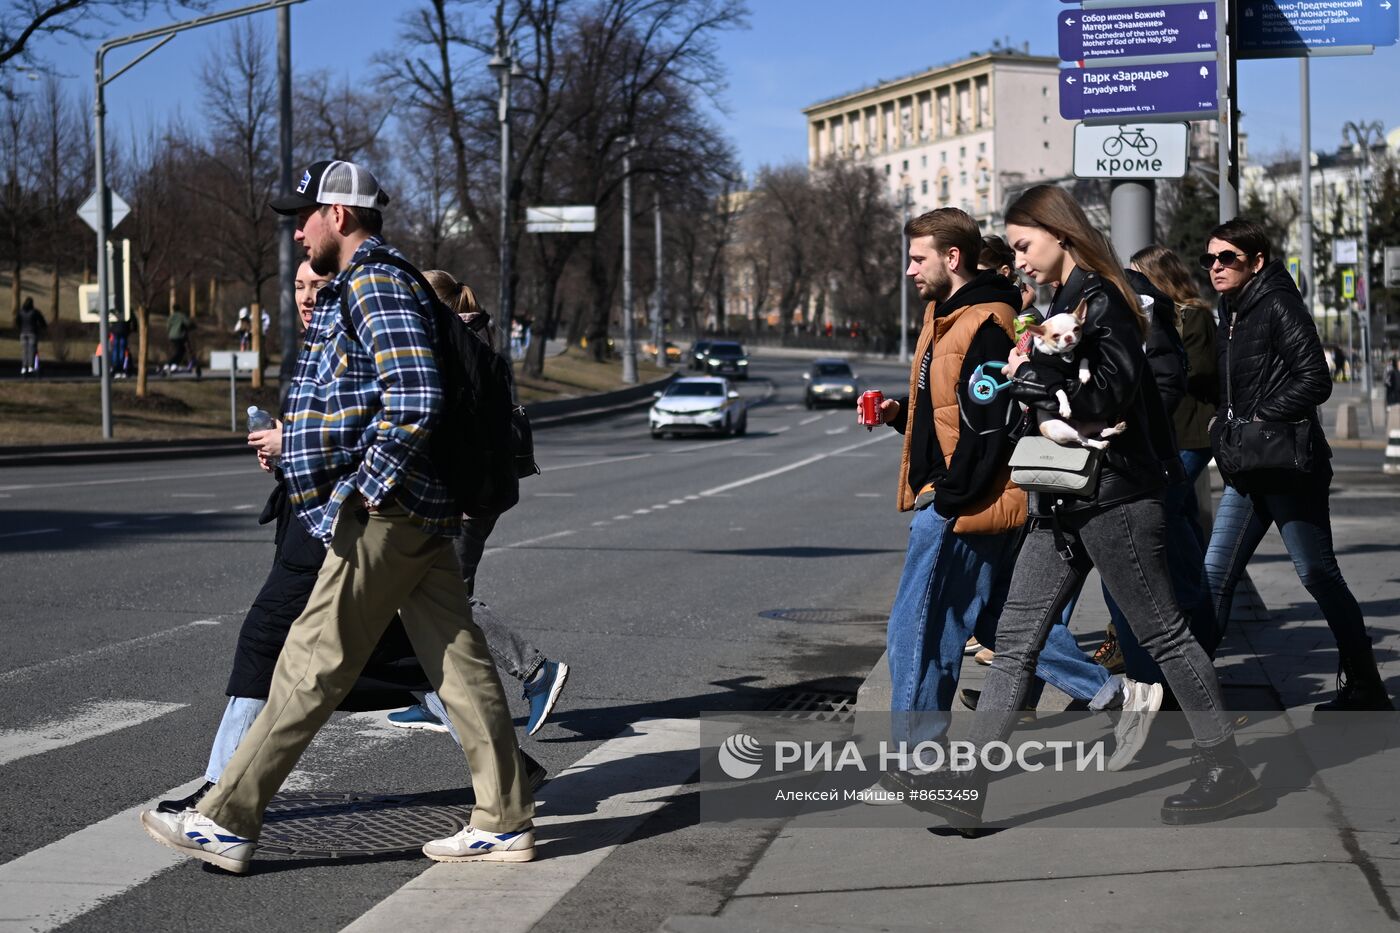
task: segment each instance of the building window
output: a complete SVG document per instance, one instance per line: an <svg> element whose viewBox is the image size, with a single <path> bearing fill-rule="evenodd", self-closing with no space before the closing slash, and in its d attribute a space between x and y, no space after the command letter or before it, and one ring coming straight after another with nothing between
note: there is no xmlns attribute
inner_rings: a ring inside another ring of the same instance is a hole
<svg viewBox="0 0 1400 933"><path fill-rule="evenodd" d="M968 176L966 170L960 172L959 180L960 186L967 186Z"/></svg>
<svg viewBox="0 0 1400 933"><path fill-rule="evenodd" d="M891 165L887 163L884 167L884 172L887 177L891 175Z"/></svg>
<svg viewBox="0 0 1400 933"><path fill-rule="evenodd" d="M939 182L939 194L940 198L944 203L948 200L950 195L949 188L949 176L945 174L940 177Z"/></svg>
<svg viewBox="0 0 1400 933"><path fill-rule="evenodd" d="M902 161L902 171L906 173L909 169L909 161L906 159Z"/></svg>
<svg viewBox="0 0 1400 933"><path fill-rule="evenodd" d="M946 165L948 160L948 153L946 150L940 153L940 160L941 164Z"/></svg>
<svg viewBox="0 0 1400 933"><path fill-rule="evenodd" d="M979 142L979 154L985 154L986 150L986 142Z"/></svg>
<svg viewBox="0 0 1400 933"><path fill-rule="evenodd" d="M927 167L928 161L926 153L925 155L921 155L921 167Z"/></svg>
<svg viewBox="0 0 1400 933"><path fill-rule="evenodd" d="M921 194L926 195L928 194L928 183L927 179L921 180Z"/></svg>
<svg viewBox="0 0 1400 933"><path fill-rule="evenodd" d="M960 147L959 154L960 159L966 158L967 150L965 145Z"/></svg>

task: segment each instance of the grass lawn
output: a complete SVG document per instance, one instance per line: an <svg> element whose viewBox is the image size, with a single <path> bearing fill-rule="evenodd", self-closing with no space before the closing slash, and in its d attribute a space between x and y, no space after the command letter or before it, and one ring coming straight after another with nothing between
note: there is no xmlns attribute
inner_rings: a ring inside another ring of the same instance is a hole
<svg viewBox="0 0 1400 933"><path fill-rule="evenodd" d="M146 398L135 397L135 379L113 381L113 438L118 441L234 437L242 433L242 412L253 403L271 411L276 408L277 386L273 379L261 390L254 391L244 377L237 382L236 403L240 426L237 431L229 431L229 389L226 375L207 374L203 380L150 378ZM97 381L51 382L41 379L0 381L0 445L72 444L102 441L100 387ZM620 360L597 364L581 350L574 348L545 362L545 379L531 379L517 373L519 396L524 403L604 392L622 387ZM666 374L652 363L639 361L639 378L644 382L661 378ZM0 341L0 359L6 358L5 345L12 341Z"/></svg>

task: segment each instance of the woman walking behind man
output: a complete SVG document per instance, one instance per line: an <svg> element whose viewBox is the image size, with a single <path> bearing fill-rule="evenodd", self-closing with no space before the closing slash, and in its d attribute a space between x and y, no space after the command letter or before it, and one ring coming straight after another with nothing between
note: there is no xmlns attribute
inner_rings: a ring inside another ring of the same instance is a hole
<svg viewBox="0 0 1400 933"><path fill-rule="evenodd" d="M1210 822L1266 806L1254 777L1240 758L1210 659L1191 635L1173 592L1164 550L1165 516L1162 498L1177 455L1170 425L1142 349L1149 326L1108 240L1094 228L1067 192L1051 186L1036 186L1020 197L1006 214L1007 232L1022 271L1041 283L1059 286L1047 318L1083 307L1087 314L1077 355L1088 360L1093 376L1086 384L1075 378L1077 365L1034 350L1028 359L1014 352L1007 369L1015 368L1012 392L1034 406L1054 398L1054 389L1066 385L1075 421L1127 424L1105 452L1095 489L1086 497L1037 493L1030 497L1031 526L1019 556L997 632L996 654L968 738L979 750L1009 735L1047 635L1089 570L1095 566L1143 647L1160 668L1184 711L1195 741L1196 778L1186 790L1165 800L1160 818L1171 824ZM917 806L938 814L966 833L980 825L989 774L980 767L970 770L937 772L925 777L900 774L911 790L956 789L966 793L923 794Z"/></svg>
<svg viewBox="0 0 1400 933"><path fill-rule="evenodd" d="M1272 257L1268 237L1258 224L1238 217L1214 229L1200 263L1221 297L1219 349L1220 405L1211 425L1212 447L1226 481L1205 558L1206 575L1222 637L1235 587L1270 525L1276 523L1302 584L1317 603L1337 643L1340 665L1337 697L1316 707L1318 711L1393 710L1379 674L1360 606L1342 576L1334 551L1330 521L1331 453L1315 408L1330 396L1332 384L1318 334L1299 291L1282 263ZM1311 462L1250 463L1253 468L1231 472L1234 439L1247 422L1273 422L1303 433Z"/></svg>

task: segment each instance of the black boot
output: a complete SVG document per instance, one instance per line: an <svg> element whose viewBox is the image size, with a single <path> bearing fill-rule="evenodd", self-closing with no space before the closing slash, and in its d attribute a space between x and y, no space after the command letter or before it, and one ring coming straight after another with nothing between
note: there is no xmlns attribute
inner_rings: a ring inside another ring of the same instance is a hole
<svg viewBox="0 0 1400 933"><path fill-rule="evenodd" d="M184 798L159 801L157 808L158 812L179 814L188 809L194 809L214 786L213 782L206 781L203 785L191 794Z"/></svg>
<svg viewBox="0 0 1400 933"><path fill-rule="evenodd" d="M888 774L888 786L904 795L904 803L917 809L940 817L965 837L972 838L980 835L989 777L985 770L979 767L963 771L941 770L930 772L895 771Z"/></svg>
<svg viewBox="0 0 1400 933"><path fill-rule="evenodd" d="M1319 712L1348 711L1391 711L1395 708L1387 694L1376 664L1369 639L1364 648L1342 651L1337 681L1338 691L1333 700L1316 705L1314 709Z"/></svg>
<svg viewBox="0 0 1400 933"><path fill-rule="evenodd" d="M1269 804L1255 778L1239 756L1235 741L1231 739L1210 748L1196 747L1192 760L1199 768L1198 776L1184 792L1167 798L1161 810L1161 820L1168 825L1185 825L1212 822L1242 813L1255 812L1266 808Z"/></svg>

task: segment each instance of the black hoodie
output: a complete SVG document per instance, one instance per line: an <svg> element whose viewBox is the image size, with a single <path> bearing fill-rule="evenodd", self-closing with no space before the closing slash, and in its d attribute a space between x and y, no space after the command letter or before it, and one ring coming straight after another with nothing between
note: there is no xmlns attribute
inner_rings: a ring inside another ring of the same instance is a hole
<svg viewBox="0 0 1400 933"><path fill-rule="evenodd" d="M924 415L911 426L907 425L908 397L901 399L901 415L892 425L900 432L911 431L908 485L915 494L931 482L935 486L934 507L945 518L956 518L965 507L985 500L998 478L998 470L1008 461L1013 444L1009 434L1020 418L1009 392L1001 393L990 405L971 402L967 395L969 382L977 366L988 361L1006 361L1014 343L995 321L988 320L977 330L965 356L957 388L960 417L959 439L950 461L946 461L934 430L932 398L927 381L933 352L932 345L919 362L918 407ZM1021 305L1020 291L1008 280L994 271L983 271L934 309L935 318L945 317L957 309L973 305L999 303L1008 304L1014 313Z"/></svg>

